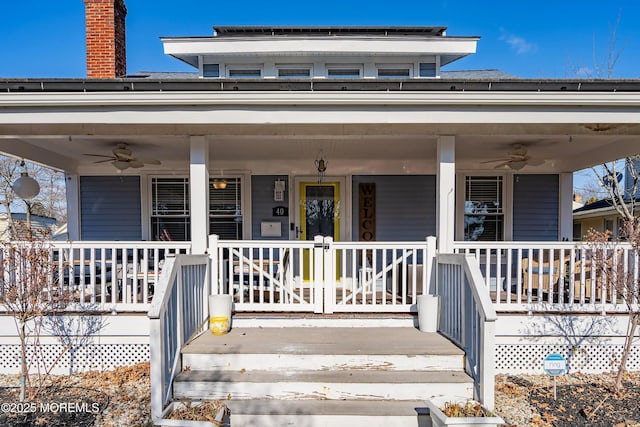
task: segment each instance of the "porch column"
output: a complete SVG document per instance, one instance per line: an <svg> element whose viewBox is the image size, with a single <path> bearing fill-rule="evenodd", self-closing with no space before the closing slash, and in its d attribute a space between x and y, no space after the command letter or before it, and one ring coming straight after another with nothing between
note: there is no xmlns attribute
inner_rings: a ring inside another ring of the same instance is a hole
<svg viewBox="0 0 640 427"><path fill-rule="evenodd" d="M209 146L204 136L191 136L190 141L190 199L191 221L191 241L193 254L202 254L206 253L209 230L209 214L208 210L209 204L209 173L208 169L209 161Z"/></svg>
<svg viewBox="0 0 640 427"><path fill-rule="evenodd" d="M437 186L436 209L436 224L438 247L439 253L452 253L455 233L455 135L443 135L438 137L437 146Z"/></svg>
<svg viewBox="0 0 640 427"><path fill-rule="evenodd" d="M560 240L573 241L573 173L559 173L559 231L558 235Z"/></svg>
<svg viewBox="0 0 640 427"><path fill-rule="evenodd" d="M79 176L76 174L65 174L66 186L67 217L67 236L68 240L76 241L80 239L80 221L79 184Z"/></svg>

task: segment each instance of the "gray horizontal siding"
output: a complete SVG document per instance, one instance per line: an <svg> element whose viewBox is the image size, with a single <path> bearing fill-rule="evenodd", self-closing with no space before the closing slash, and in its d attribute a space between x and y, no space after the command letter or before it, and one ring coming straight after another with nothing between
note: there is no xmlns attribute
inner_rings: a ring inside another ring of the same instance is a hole
<svg viewBox="0 0 640 427"><path fill-rule="evenodd" d="M358 209L359 189L359 183L376 183L376 241L423 241L428 236L436 234L436 177L432 175L425 175L409 176L405 175L397 176L353 176L353 194L352 205L354 210L352 220L352 236L353 240L358 240L358 222L359 214Z"/></svg>
<svg viewBox="0 0 640 427"><path fill-rule="evenodd" d="M132 176L82 176L80 180L81 237L84 240L142 240L140 177Z"/></svg>
<svg viewBox="0 0 640 427"><path fill-rule="evenodd" d="M558 175L515 175L513 191L513 241L557 241L559 235L558 231L559 223L559 180Z"/></svg>
<svg viewBox="0 0 640 427"><path fill-rule="evenodd" d="M251 227L252 239L259 240L288 240L289 236L289 217L273 217L273 207L282 206L288 208L289 192L289 182L287 176L271 175L257 175L251 177L251 198L252 222ZM261 221L275 222L281 222L282 232L281 237L261 237ZM274 183L278 178L286 182L285 189L284 200L281 202L274 201ZM289 215L293 214L289 209Z"/></svg>

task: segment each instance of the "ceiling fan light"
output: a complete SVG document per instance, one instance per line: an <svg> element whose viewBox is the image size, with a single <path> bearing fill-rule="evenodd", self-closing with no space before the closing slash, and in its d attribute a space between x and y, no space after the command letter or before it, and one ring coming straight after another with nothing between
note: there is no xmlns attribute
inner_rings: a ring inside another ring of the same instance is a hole
<svg viewBox="0 0 640 427"><path fill-rule="evenodd" d="M523 160L516 160L518 161L513 161L509 162L509 167L513 170L520 170L526 166L527 162Z"/></svg>
<svg viewBox="0 0 640 427"><path fill-rule="evenodd" d="M227 182L225 178L220 179L217 178L213 180L213 185L214 189L225 189L227 186Z"/></svg>
<svg viewBox="0 0 640 427"><path fill-rule="evenodd" d="M112 165L116 168L121 171L125 170L130 166L129 162L120 160L114 160L112 163Z"/></svg>

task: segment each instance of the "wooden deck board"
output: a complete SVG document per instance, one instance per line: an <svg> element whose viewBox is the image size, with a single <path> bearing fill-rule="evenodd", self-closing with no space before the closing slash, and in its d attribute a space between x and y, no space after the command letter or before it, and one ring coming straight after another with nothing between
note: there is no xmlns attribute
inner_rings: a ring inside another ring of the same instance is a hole
<svg viewBox="0 0 640 427"><path fill-rule="evenodd" d="M233 352L238 353L263 354L281 353L292 354L363 354L448 355L462 355L463 351L437 333L425 333L411 327L384 327L378 328L356 327L266 327L262 328L234 328L225 336L214 336L207 331L196 338L183 349L184 353L222 354Z"/></svg>

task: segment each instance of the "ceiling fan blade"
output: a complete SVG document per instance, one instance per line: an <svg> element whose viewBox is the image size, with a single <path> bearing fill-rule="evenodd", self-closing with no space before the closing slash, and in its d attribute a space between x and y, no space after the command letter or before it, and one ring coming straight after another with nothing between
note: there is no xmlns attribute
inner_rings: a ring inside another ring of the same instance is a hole
<svg viewBox="0 0 640 427"><path fill-rule="evenodd" d="M502 158L500 159L496 159L484 161L480 162L480 163L484 164L498 162L507 162L512 160L509 158Z"/></svg>
<svg viewBox="0 0 640 427"><path fill-rule="evenodd" d="M114 151L115 158L122 161L132 161L136 159L133 156L133 155L121 152L117 152L116 154Z"/></svg>
<svg viewBox="0 0 640 427"><path fill-rule="evenodd" d="M545 160L543 159L535 158L531 158L527 160L527 164L533 166L539 166L545 163Z"/></svg>
<svg viewBox="0 0 640 427"><path fill-rule="evenodd" d="M511 162L511 160L507 160L494 166L494 169L498 169L504 167L504 166L508 166Z"/></svg>
<svg viewBox="0 0 640 427"><path fill-rule="evenodd" d="M95 161L92 163L97 164L104 163L113 161L114 159L112 158L108 158L106 159Z"/></svg>
<svg viewBox="0 0 640 427"><path fill-rule="evenodd" d="M139 161L145 164L154 165L161 165L161 163L159 160L153 159L143 159L145 160L140 159Z"/></svg>
<svg viewBox="0 0 640 427"><path fill-rule="evenodd" d="M84 153L83 155L85 156L98 157L113 159L114 159L114 156L107 155L95 154Z"/></svg>
<svg viewBox="0 0 640 427"><path fill-rule="evenodd" d="M144 165L145 164L141 161L134 159L130 161L129 162L129 166L135 168L142 168Z"/></svg>

